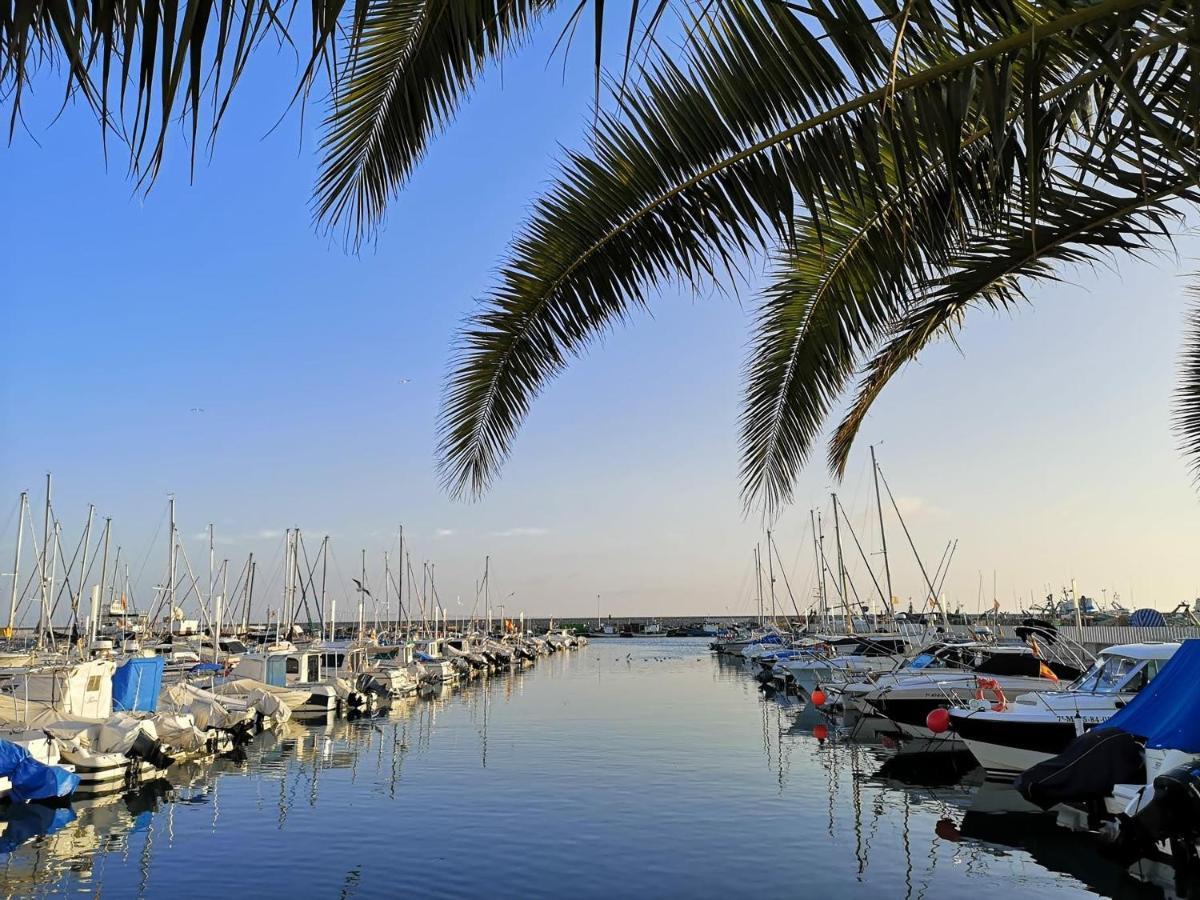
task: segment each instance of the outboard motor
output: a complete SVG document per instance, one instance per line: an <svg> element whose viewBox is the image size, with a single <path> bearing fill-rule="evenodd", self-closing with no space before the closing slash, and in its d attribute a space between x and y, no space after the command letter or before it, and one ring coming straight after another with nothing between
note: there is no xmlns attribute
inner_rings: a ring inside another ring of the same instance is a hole
<svg viewBox="0 0 1200 900"><path fill-rule="evenodd" d="M1176 877L1176 893L1182 897L1200 897L1200 858L1197 853L1197 842L1200 838L1200 763L1189 763L1155 777L1153 784L1154 792L1152 800L1136 815L1122 822L1112 854L1127 865L1153 852L1156 844L1165 840L1169 843Z"/></svg>

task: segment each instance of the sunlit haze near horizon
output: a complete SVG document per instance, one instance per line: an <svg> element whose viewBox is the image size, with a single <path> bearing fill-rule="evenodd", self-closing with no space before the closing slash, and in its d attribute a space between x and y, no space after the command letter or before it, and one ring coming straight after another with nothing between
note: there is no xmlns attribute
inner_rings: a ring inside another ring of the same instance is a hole
<svg viewBox="0 0 1200 900"><path fill-rule="evenodd" d="M291 97L293 60L258 58L208 158L202 155L190 184L186 146L174 141L158 183L143 195L126 176L119 147L110 142L107 171L94 118L78 103L51 125L61 98L45 86L3 156L8 215L2 224L8 341L0 365L0 594L8 597L18 493L28 489L39 542L44 473L54 474L54 503L69 556L91 503L109 517L143 608L166 569L166 497L173 492L186 551L202 583L207 578L207 526L215 526L217 560L228 558L233 579L251 550L260 561L255 616L279 605L283 531L300 526L310 553L330 534L334 591L340 605L367 549L369 584L381 594L384 550L396 554L401 523L419 583L423 562L434 562L439 596L451 617L471 609L489 555L492 604L536 616L746 614L754 608L753 547L764 541L761 518L743 511L738 476L737 416L761 259L734 292L668 290L650 299L652 312L609 334L548 387L536 403L497 484L478 502L453 502L441 491L434 462L436 416L458 325L490 288L509 241L555 170L560 146L580 147L593 87L587 36L566 60L547 60L561 24L556 18L534 43L487 77L398 198L377 241L356 256L314 230L308 203L317 163L319 108L269 131ZM1031 305L1012 315L974 311L957 341L934 345L887 388L865 426L843 484L834 484L819 447L775 527L778 605L810 607L815 583L809 509L822 509L827 552L834 557L829 491L839 491L857 537L882 578L868 448L872 443L923 562L931 574L950 542L958 541L943 591L949 607L1015 609L1071 583L1088 596L1165 609L1200 596L1200 499L1170 427L1170 405L1197 242L1189 235L1167 256L1063 272L1063 282L1030 285ZM923 605L924 580L885 493L887 537L896 596ZM841 540L853 586L865 603L875 589L846 526Z"/></svg>

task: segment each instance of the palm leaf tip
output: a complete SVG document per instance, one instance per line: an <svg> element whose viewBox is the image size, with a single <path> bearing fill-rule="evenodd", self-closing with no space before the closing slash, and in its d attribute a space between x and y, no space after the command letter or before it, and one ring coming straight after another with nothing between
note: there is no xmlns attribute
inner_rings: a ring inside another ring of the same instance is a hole
<svg viewBox="0 0 1200 900"><path fill-rule="evenodd" d="M1173 426L1180 442L1180 446L1196 483L1200 486L1200 286L1194 284L1189 290L1194 302L1187 316L1184 341L1179 368L1179 382L1175 391L1173 417Z"/></svg>

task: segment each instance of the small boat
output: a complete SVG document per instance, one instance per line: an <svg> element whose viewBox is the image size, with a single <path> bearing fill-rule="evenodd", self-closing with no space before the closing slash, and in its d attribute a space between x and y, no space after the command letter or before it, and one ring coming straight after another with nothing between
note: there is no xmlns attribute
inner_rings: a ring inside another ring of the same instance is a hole
<svg viewBox="0 0 1200 900"><path fill-rule="evenodd" d="M1179 643L1140 643L1109 647L1101 652L1093 668L1064 691L1027 693L995 709L990 701L974 701L967 707L950 709L949 727L961 738L990 777L1002 777L1015 775L1064 751L1076 737L1105 722L1147 686L1180 647Z"/></svg>
<svg viewBox="0 0 1200 900"><path fill-rule="evenodd" d="M970 668L962 670L928 671L895 679L879 684L862 698L873 710L893 724L902 737L923 739L929 742L962 744L961 738L949 731L934 732L927 723L929 714L936 709L968 705L980 689L979 676L987 678L1011 700L1033 691L1060 691L1082 674L1082 669L1066 662L1045 659L1031 646L1024 644L980 644L976 652L977 656Z"/></svg>
<svg viewBox="0 0 1200 900"><path fill-rule="evenodd" d="M1093 831L1115 844L1109 854L1128 866L1141 860L1131 871L1170 890L1172 896L1191 896L1200 882L1200 711L1200 640L1185 640L1154 680L1108 721L1075 739L1062 753L1032 767L1016 779L1015 786L1025 799L1045 810L1055 809L1059 825L1081 831Z"/></svg>

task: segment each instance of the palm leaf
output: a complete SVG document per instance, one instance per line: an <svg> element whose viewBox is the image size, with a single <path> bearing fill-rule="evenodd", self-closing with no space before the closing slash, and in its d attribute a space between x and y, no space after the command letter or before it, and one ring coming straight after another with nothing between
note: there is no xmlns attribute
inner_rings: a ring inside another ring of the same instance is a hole
<svg viewBox="0 0 1200 900"><path fill-rule="evenodd" d="M1094 28L1102 46L1117 42L1125 24L1112 14L1144 6L1130 0L1105 0L1077 10L1038 9L1038 26L992 12L994 32L974 31L975 50L949 45L948 30L921 24L934 15L923 8L908 25L906 72L870 91L847 83L845 71L887 73L892 49L885 41L855 36L837 57L791 13L732 4L723 9L683 69L663 62L650 69L645 89L630 97L625 121L600 118L587 155L571 154L555 188L538 203L487 305L467 326L443 408L439 454L444 479L453 492L479 492L493 478L530 403L549 378L594 337L644 303L645 293L675 277L694 284L735 265L748 251L790 239L796 206L806 208L818 232L832 202L887 195L898 188L879 173L881 144L891 153L899 190L933 158L951 159L966 134L986 125L980 66L1020 55L1033 43L1062 39L1042 65L1046 74L1074 72L1098 79L1090 54L1073 49L1067 37L1081 28ZM1037 134L1050 143L1053 132L1042 126ZM997 193L1000 204L1008 200L1001 179ZM1043 78L1046 91L1062 86Z"/></svg>
<svg viewBox="0 0 1200 900"><path fill-rule="evenodd" d="M984 305L994 309L1009 308L1024 297L1022 282L1055 279L1058 265L1094 262L1102 254L1141 252L1153 246L1155 240L1170 236L1169 220L1180 215L1168 202L1174 199L1200 200L1194 190L1199 180L1188 175L1168 183L1145 185L1146 191L1131 196L1061 195L1055 191L1043 197L1043 219L1031 230L1014 222L1007 236L993 235L962 251L949 274L927 284L904 318L896 324L890 339L869 363L851 406L830 441L830 467L841 474L865 417L887 383L935 337L957 324L970 307Z"/></svg>
<svg viewBox="0 0 1200 900"><path fill-rule="evenodd" d="M333 91L322 147L322 170L316 187L315 214L329 226L344 228L351 241L364 237L382 219L387 206L425 152L430 138L452 118L460 101L489 62L519 43L543 13L553 8L554 0L365 0L366 9L350 41L352 52Z"/></svg>
<svg viewBox="0 0 1200 900"><path fill-rule="evenodd" d="M1188 318L1179 369L1179 383L1175 391L1173 425L1181 443L1181 448L1196 480L1200 483L1200 289L1194 285L1189 289L1193 299L1193 305Z"/></svg>

